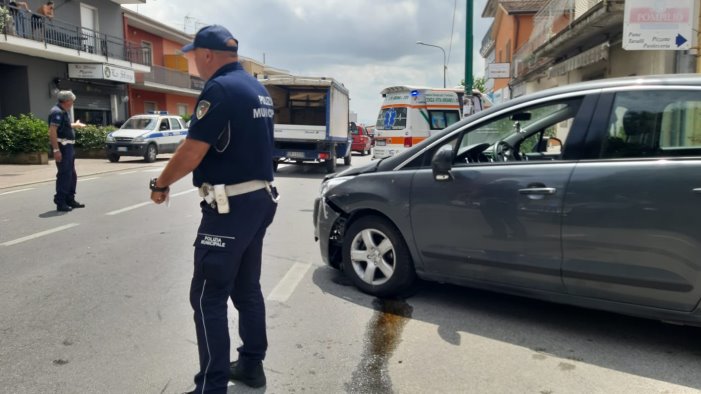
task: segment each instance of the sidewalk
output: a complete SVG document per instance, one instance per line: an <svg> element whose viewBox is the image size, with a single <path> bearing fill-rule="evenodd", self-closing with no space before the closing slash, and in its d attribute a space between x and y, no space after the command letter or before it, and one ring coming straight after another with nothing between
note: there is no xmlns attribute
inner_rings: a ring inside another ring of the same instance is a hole
<svg viewBox="0 0 701 394"><path fill-rule="evenodd" d="M54 161L50 160L48 164L44 165L8 165L0 164L0 190L45 182L53 182L56 178L56 167ZM75 163L78 179L99 174L123 171L144 168L156 168L163 167L168 160L172 155L169 154L159 155L158 161L151 163L146 163L140 158L122 158L118 163L112 163L105 159L76 159Z"/></svg>

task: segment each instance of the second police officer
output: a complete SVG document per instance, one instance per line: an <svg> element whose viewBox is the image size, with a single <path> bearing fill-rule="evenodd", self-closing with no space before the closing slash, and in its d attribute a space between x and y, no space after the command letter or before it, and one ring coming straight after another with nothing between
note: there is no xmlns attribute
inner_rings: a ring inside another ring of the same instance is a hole
<svg viewBox="0 0 701 394"><path fill-rule="evenodd" d="M171 159L159 177L151 181L151 199L159 204L168 200L169 186L192 171L194 185L200 189L202 217L194 245L194 270L190 292L190 302L193 307L198 346L200 370L195 377L195 393L226 393L229 379L237 380L253 387L261 387L267 384L262 364L267 348L264 301L260 286L262 248L264 235L275 214L277 205L277 191L272 187L273 111L272 101L267 91L256 79L246 72L238 61L238 42L225 27L212 25L198 30L193 43L184 47L183 51L193 51L196 65L201 76L207 80L192 117L187 138ZM230 297L239 314L239 333L243 344L238 349L238 360L230 364L230 343L227 314L227 302Z"/></svg>

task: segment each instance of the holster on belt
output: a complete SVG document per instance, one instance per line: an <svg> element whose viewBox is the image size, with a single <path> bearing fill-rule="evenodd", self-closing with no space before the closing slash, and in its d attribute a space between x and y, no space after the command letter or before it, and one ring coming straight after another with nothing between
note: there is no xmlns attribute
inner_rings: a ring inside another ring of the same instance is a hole
<svg viewBox="0 0 701 394"><path fill-rule="evenodd" d="M213 209L217 209L218 213L223 214L229 213L230 209L229 206L228 197L239 195L262 189L266 189L275 203L279 201L279 196L275 187L266 181L259 181L255 180L237 184L229 185L220 184L214 185L207 183L203 183L199 190L199 194Z"/></svg>

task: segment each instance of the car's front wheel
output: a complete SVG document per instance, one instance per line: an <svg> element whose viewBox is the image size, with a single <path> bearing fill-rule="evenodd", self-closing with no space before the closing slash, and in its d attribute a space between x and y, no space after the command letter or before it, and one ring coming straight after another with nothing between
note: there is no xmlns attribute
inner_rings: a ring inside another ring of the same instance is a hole
<svg viewBox="0 0 701 394"><path fill-rule="evenodd" d="M394 225L382 218L374 216L369 216L360 219L351 225L344 236L343 249L343 263L344 271L359 289L367 293L380 297L400 295L411 287L415 280L416 276L412 260L404 239Z"/></svg>
<svg viewBox="0 0 701 394"><path fill-rule="evenodd" d="M155 162L157 157L157 148L155 144L152 143L147 146L146 152L144 155L144 160L149 163Z"/></svg>
<svg viewBox="0 0 701 394"><path fill-rule="evenodd" d="M120 155L112 153L108 154L108 159L109 161L115 163L113 162L118 162L120 159Z"/></svg>

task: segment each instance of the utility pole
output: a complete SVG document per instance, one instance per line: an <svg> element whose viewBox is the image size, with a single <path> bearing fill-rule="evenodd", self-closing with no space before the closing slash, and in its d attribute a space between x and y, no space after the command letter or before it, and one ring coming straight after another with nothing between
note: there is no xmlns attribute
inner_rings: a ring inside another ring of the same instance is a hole
<svg viewBox="0 0 701 394"><path fill-rule="evenodd" d="M471 95L473 84L473 12L473 0L467 0L466 23L466 33L465 37L466 41L465 62L465 93Z"/></svg>
<svg viewBox="0 0 701 394"><path fill-rule="evenodd" d="M473 80L473 0L467 0L466 5L466 31L465 38L466 42L465 59L465 73L464 80L465 84L463 110L463 116L470 116L474 111L472 98Z"/></svg>

